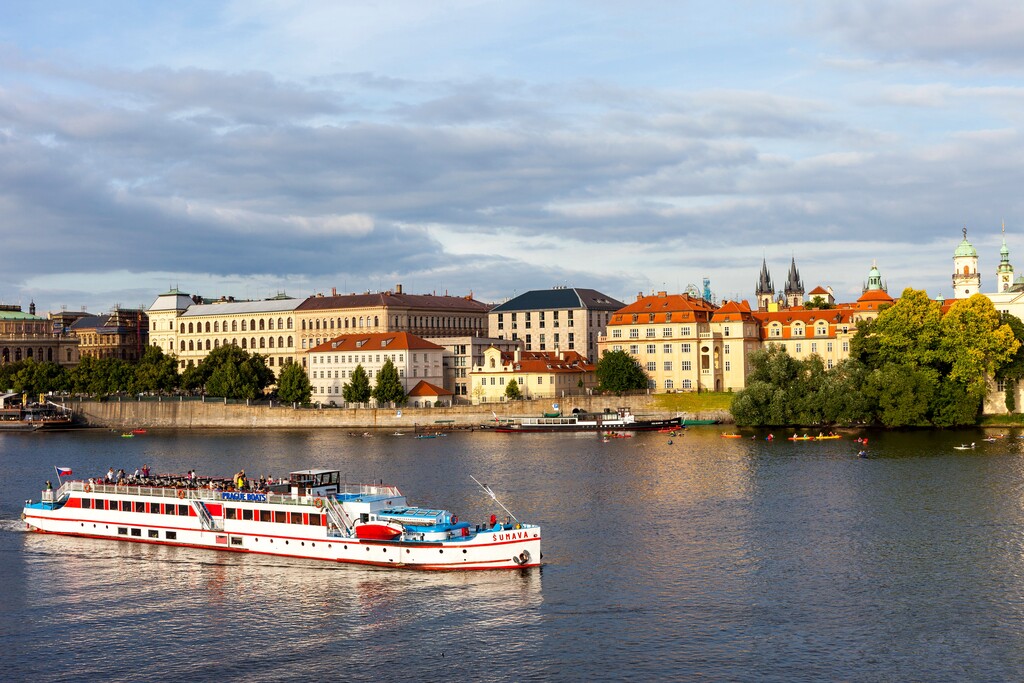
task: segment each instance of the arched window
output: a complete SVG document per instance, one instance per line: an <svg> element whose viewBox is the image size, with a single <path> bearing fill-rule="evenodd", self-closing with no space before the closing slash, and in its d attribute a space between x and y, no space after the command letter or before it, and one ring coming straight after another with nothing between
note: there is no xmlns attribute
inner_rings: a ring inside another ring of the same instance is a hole
<svg viewBox="0 0 1024 683"><path fill-rule="evenodd" d="M266 348L266 339L262 336L259 340L259 348L264 349L262 348Z"/></svg>
<svg viewBox="0 0 1024 683"><path fill-rule="evenodd" d="M242 338L241 348L244 349L248 348L247 347L247 342L246 338Z"/></svg>
<svg viewBox="0 0 1024 683"><path fill-rule="evenodd" d="M251 338L250 343L250 348L255 349L256 347L257 341L256 343L256 338Z"/></svg>
<svg viewBox="0 0 1024 683"><path fill-rule="evenodd" d="M216 349L220 347L220 340L214 340L214 349Z"/></svg>
<svg viewBox="0 0 1024 683"><path fill-rule="evenodd" d="M269 331L274 329L274 320L275 319L271 318L267 321Z"/></svg>
<svg viewBox="0 0 1024 683"><path fill-rule="evenodd" d="M237 331L237 320L232 320L231 323L231 331L233 332Z"/></svg>
<svg viewBox="0 0 1024 683"><path fill-rule="evenodd" d="M315 322L315 329L318 330L320 329L320 321L318 318Z"/></svg>
<svg viewBox="0 0 1024 683"><path fill-rule="evenodd" d="M265 330L265 320L260 318L259 323L259 330L261 331Z"/></svg>
<svg viewBox="0 0 1024 683"><path fill-rule="evenodd" d="M193 323L190 322L188 325L188 333L193 333Z"/></svg>
<svg viewBox="0 0 1024 683"><path fill-rule="evenodd" d="M211 331L211 326L209 321L208 320L205 324L205 332L208 333Z"/></svg>
<svg viewBox="0 0 1024 683"><path fill-rule="evenodd" d="M247 329L247 321L243 319L241 322L241 331L246 331Z"/></svg>
<svg viewBox="0 0 1024 683"><path fill-rule="evenodd" d="M288 329L292 329L292 319L290 318L288 318L287 323L287 327Z"/></svg>
<svg viewBox="0 0 1024 683"><path fill-rule="evenodd" d="M274 348L275 346L275 341L274 337L269 337L269 348Z"/></svg>
<svg viewBox="0 0 1024 683"><path fill-rule="evenodd" d="M183 341L182 339L180 342L180 349L183 353L186 350L185 343L184 339Z"/></svg>
<svg viewBox="0 0 1024 683"><path fill-rule="evenodd" d="M185 333L185 324L183 323L181 323L180 329L180 333L183 334Z"/></svg>
<svg viewBox="0 0 1024 683"><path fill-rule="evenodd" d="M282 337L278 337L278 347L284 347L284 338Z"/></svg>
<svg viewBox="0 0 1024 683"><path fill-rule="evenodd" d="M221 331L219 329L219 321L215 321L214 324L213 332L217 333L217 332Z"/></svg>
<svg viewBox="0 0 1024 683"><path fill-rule="evenodd" d="M194 349L193 341L191 340L189 340L188 345L188 349L189 351L193 351Z"/></svg>
<svg viewBox="0 0 1024 683"><path fill-rule="evenodd" d="M345 318L344 321L344 328L347 329L349 328L349 322L348 318Z"/></svg>
<svg viewBox="0 0 1024 683"><path fill-rule="evenodd" d="M378 316L374 316L374 327L378 327L379 325L379 318Z"/></svg>
<svg viewBox="0 0 1024 683"><path fill-rule="evenodd" d="M283 327L282 318L278 318L277 324L279 329L283 329Z"/></svg>
<svg viewBox="0 0 1024 683"><path fill-rule="evenodd" d="M292 347L293 345L293 338L294 337L290 336L287 339L287 343L288 347Z"/></svg>
<svg viewBox="0 0 1024 683"><path fill-rule="evenodd" d="M365 320L363 316L360 316L359 319L359 328L363 328Z"/></svg>
<svg viewBox="0 0 1024 683"><path fill-rule="evenodd" d="M306 326L306 320L302 320L301 323L301 327L302 331L305 331L307 329Z"/></svg>
<svg viewBox="0 0 1024 683"><path fill-rule="evenodd" d="M210 349L211 351L211 342L208 338L205 342L205 350L209 351Z"/></svg>
<svg viewBox="0 0 1024 683"><path fill-rule="evenodd" d="M50 348L47 351L47 361L52 363L53 359L53 350L54 349Z"/></svg>
<svg viewBox="0 0 1024 683"><path fill-rule="evenodd" d="M231 344L236 346L238 345L237 338L233 338L231 342Z"/></svg>
<svg viewBox="0 0 1024 683"><path fill-rule="evenodd" d="M969 266L964 265L963 274L965 275L969 275Z"/></svg>

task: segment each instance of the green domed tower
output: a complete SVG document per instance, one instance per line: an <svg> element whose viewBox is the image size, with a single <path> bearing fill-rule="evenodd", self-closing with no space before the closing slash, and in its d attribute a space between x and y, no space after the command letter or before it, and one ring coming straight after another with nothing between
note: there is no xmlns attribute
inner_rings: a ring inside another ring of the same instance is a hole
<svg viewBox="0 0 1024 683"><path fill-rule="evenodd" d="M955 299L965 299L980 291L981 284L980 275L978 271L978 255L976 250L967 239L967 231L966 226L963 230L963 239L956 249L953 259L954 263L954 272L952 277L954 294Z"/></svg>
<svg viewBox="0 0 1024 683"><path fill-rule="evenodd" d="M1009 250L1005 240L1005 223L1002 224L1002 245L1000 251L1000 263L997 270L997 292L1003 292L1007 291L1014 285L1014 270L1012 265L1009 260Z"/></svg>

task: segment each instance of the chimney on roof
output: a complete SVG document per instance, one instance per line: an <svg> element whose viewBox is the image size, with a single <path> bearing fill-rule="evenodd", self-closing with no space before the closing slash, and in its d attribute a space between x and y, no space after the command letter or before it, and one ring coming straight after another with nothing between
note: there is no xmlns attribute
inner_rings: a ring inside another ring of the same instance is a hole
<svg viewBox="0 0 1024 683"><path fill-rule="evenodd" d="M663 298L667 297L667 291L660 291L658 292L658 296L659 298Z"/></svg>
<svg viewBox="0 0 1024 683"><path fill-rule="evenodd" d="M639 291L637 295L637 301L639 301L643 299L643 295L644 296L642 291Z"/></svg>
<svg viewBox="0 0 1024 683"><path fill-rule="evenodd" d="M337 292L336 287L332 287L332 297L336 297L337 296Z"/></svg>
<svg viewBox="0 0 1024 683"><path fill-rule="evenodd" d="M519 364L521 361L521 347L517 345L514 351L513 360L515 364Z"/></svg>
<svg viewBox="0 0 1024 683"><path fill-rule="evenodd" d="M401 283L397 283L395 287L395 293L398 294L402 294L403 292L403 287Z"/></svg>

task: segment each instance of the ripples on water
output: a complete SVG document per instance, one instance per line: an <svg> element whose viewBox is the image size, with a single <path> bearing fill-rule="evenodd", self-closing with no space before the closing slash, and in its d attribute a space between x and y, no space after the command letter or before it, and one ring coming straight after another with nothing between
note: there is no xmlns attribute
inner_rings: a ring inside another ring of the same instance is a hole
<svg viewBox="0 0 1024 683"><path fill-rule="evenodd" d="M716 430L694 430L672 440L653 434L601 443L592 435L455 434L435 441L394 437L352 438L339 431L165 432L127 440L108 432L0 436L0 571L6 596L0 623L6 676L13 680L279 680L330 676L353 680L929 680L1020 680L1023 676L1024 567L1022 442L1012 437L968 453L951 450L952 443L980 440L980 434L922 433L871 435L871 459L856 458L858 446L849 440L814 443L720 439ZM71 466L78 477L145 463L158 471L269 474L316 466L338 467L350 480L395 482L416 503L447 507L471 521L501 513L468 477L487 482L519 517L544 525L544 569L519 572L421 573L22 533L20 500L35 496L54 465Z"/></svg>

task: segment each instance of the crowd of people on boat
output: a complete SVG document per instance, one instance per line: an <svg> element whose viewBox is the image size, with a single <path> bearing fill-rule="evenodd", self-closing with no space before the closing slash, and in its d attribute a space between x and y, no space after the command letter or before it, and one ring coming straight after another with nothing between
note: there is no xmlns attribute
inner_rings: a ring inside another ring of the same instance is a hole
<svg viewBox="0 0 1024 683"><path fill-rule="evenodd" d="M86 481L91 485L140 486L191 489L206 489L228 491L242 491L267 493L273 485L288 482L283 478L276 479L267 475L261 475L257 478L247 478L244 468L230 478L222 477L203 477L198 475L193 468L184 474L153 474L148 464L144 464L129 474L124 468L115 469L111 466L105 475L90 478Z"/></svg>

